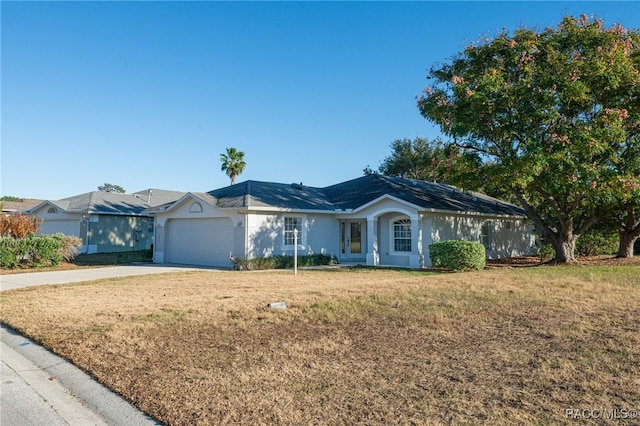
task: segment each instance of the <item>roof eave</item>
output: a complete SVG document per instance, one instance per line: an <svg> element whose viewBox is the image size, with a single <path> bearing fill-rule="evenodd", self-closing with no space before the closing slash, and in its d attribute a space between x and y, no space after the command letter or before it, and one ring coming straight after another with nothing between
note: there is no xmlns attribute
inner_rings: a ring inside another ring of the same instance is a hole
<svg viewBox="0 0 640 426"><path fill-rule="evenodd" d="M441 209L429 208L423 208L419 211L422 213L432 213L453 215L472 216L481 216L495 218L527 219L527 215L514 215L506 214L488 213L472 211L461 211Z"/></svg>
<svg viewBox="0 0 640 426"><path fill-rule="evenodd" d="M337 212L334 210L306 209L285 208L281 207L260 206L253 206L249 207L240 207L242 208L234 207L236 208L230 207L221 208L219 209L236 210L240 213L247 214L253 212L265 212L288 213L292 213L292 212L308 214L333 214Z"/></svg>

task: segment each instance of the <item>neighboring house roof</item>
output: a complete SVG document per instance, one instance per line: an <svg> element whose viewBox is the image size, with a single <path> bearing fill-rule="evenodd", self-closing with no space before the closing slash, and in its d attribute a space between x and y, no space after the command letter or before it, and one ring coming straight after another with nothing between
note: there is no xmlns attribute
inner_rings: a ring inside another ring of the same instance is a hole
<svg viewBox="0 0 640 426"><path fill-rule="evenodd" d="M42 203L44 200L34 199L29 199L25 198L17 201L0 201L2 212L7 213L15 213L24 212Z"/></svg>
<svg viewBox="0 0 640 426"><path fill-rule="evenodd" d="M179 199L187 193L184 192L152 188L132 193L135 195L140 197L144 200L146 200L149 206L153 207L168 203L173 202Z"/></svg>
<svg viewBox="0 0 640 426"><path fill-rule="evenodd" d="M173 202L185 194L183 192L154 189L149 189L131 194L115 193L95 191L81 194L59 200L48 200L29 210L29 213L39 209L45 204L54 206L68 213L81 213L102 214L125 215L146 215L145 209L169 202Z"/></svg>
<svg viewBox="0 0 640 426"><path fill-rule="evenodd" d="M288 184L254 181L250 180L204 193L190 193L191 195L219 208L254 208L269 207L281 209L316 211L353 211L384 197L393 197L425 210L474 213L494 215L525 216L525 211L519 207L483 194L465 191L449 185L372 174L323 188L311 187L300 184ZM174 203L168 203L153 211L166 211Z"/></svg>

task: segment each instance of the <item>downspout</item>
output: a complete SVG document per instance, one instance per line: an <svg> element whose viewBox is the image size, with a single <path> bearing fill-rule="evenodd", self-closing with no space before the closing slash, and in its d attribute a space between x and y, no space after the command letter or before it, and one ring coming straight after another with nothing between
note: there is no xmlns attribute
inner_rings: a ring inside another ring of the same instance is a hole
<svg viewBox="0 0 640 426"><path fill-rule="evenodd" d="M244 258L248 260L249 254L249 236L248 217L249 213L247 212L248 213L244 213L244 219L243 217L244 227Z"/></svg>
<svg viewBox="0 0 640 426"><path fill-rule="evenodd" d="M90 225L89 216L89 212L87 211L81 215L85 223L85 234L86 232L85 239L86 240L84 254L89 254L89 236L90 228L89 230Z"/></svg>

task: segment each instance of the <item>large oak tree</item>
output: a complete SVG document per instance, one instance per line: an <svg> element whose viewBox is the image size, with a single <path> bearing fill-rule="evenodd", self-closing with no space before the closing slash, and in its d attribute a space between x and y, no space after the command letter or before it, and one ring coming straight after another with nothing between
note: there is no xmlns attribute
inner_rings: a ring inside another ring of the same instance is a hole
<svg viewBox="0 0 640 426"><path fill-rule="evenodd" d="M640 178L629 154L638 152L640 116L640 38L638 30L629 30L617 24L606 28L601 20L583 17L564 17L558 27L537 31L521 27L512 34L505 30L496 37L468 46L448 62L432 66L428 75L429 84L418 98L418 108L424 117L436 123L459 146L479 152L492 166L494 179L510 191L523 207L539 232L555 248L555 262L574 262L575 241L604 214L612 214L605 206L615 206L617 211L637 212L637 194L640 189Z"/></svg>

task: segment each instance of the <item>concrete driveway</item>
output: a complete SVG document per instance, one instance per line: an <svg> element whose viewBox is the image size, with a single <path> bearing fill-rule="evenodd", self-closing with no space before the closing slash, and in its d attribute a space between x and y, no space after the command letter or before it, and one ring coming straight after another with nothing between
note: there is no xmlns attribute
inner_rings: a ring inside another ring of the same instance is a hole
<svg viewBox="0 0 640 426"><path fill-rule="evenodd" d="M1 326L0 331L0 423L4 426L51 425L155 425L160 424L133 407L126 401L97 382L74 366L11 329ZM138 265L0 275L1 291L37 285L69 283L107 278L194 270L203 268L163 265L142 264Z"/></svg>
<svg viewBox="0 0 640 426"><path fill-rule="evenodd" d="M89 281L108 278L152 274L172 272L182 272L192 270L210 270L214 271L219 269L192 266L172 265L140 264L128 265L93 268L84 268L68 270L23 273L0 275L0 291L8 290L30 286L50 284L62 284L76 282Z"/></svg>

